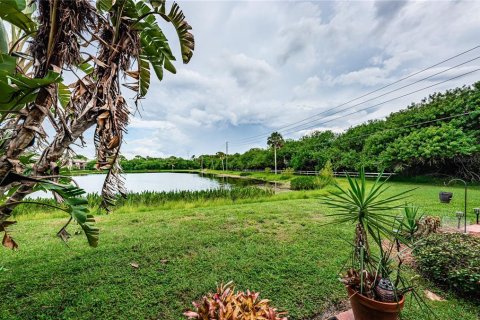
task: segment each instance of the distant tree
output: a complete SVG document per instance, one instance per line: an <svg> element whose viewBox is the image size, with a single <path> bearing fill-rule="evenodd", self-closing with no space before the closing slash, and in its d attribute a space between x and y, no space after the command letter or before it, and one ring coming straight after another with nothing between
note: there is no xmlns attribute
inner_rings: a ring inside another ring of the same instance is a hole
<svg viewBox="0 0 480 320"><path fill-rule="evenodd" d="M277 149L280 149L285 143L285 142L281 134L277 132L273 132L268 138L267 140L267 144L269 147L274 149L274 158L275 174L277 174Z"/></svg>
<svg viewBox="0 0 480 320"><path fill-rule="evenodd" d="M226 159L226 154L223 152L217 152L216 155L221 161L222 167L223 172L225 170L224 161L225 157Z"/></svg>
<svg viewBox="0 0 480 320"><path fill-rule="evenodd" d="M72 158L77 159L84 160L88 160L88 158L86 156L79 154L76 155Z"/></svg>

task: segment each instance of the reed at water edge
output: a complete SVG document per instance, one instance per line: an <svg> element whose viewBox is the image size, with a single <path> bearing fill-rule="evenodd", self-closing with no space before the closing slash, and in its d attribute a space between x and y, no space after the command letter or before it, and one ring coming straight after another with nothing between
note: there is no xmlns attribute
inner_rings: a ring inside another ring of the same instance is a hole
<svg viewBox="0 0 480 320"><path fill-rule="evenodd" d="M155 191L145 191L137 193L129 193L126 198L119 197L115 206L115 210L127 207L132 210L136 208L155 207L165 207L169 208L180 207L190 204L205 205L211 202L222 202L222 199L226 203L233 202L243 199L256 199L274 196L274 189L266 188L261 188L253 186L247 186L245 187L239 187L212 189L193 191L165 191L161 192ZM40 198L33 200L39 204L29 203L18 205L13 212L14 217L44 213L51 213L53 208L41 204L52 205L58 205L53 199ZM100 195L96 193L90 193L86 195L88 202L88 207L93 211L98 210L102 200ZM53 212L58 211L60 214L60 210L53 210Z"/></svg>

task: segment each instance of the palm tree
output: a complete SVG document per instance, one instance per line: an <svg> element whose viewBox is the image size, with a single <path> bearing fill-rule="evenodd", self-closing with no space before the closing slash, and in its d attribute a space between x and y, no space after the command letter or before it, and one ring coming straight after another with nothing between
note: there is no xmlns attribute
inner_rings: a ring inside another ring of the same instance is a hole
<svg viewBox="0 0 480 320"><path fill-rule="evenodd" d="M0 231L4 231L13 208L35 189L40 179L54 183L58 182L59 164L70 150L70 146L77 141L84 146L83 133L92 126L96 126L94 138L97 161L96 168L108 170L102 190L104 208L108 208L113 204L117 194L125 194L120 164L120 148L129 118L129 110L121 87L133 90L135 94L135 104L148 93L152 68L159 81L163 78L164 69L172 73L177 72L172 62L175 58L156 17L171 23L177 32L183 63L189 63L194 49L194 40L191 29L178 5L174 3L167 12L165 0L96 0L96 8L90 0L63 1L59 0L0 0L0 109L1 113L0 136L0 177L17 175L18 188L11 183L0 183L0 193L12 190L11 195L0 207ZM43 124L48 120L52 124L56 134L47 141ZM62 76L66 71L77 79L69 85L63 82ZM2 20L8 22L13 28L12 36L7 35ZM31 162L20 161L29 152L37 153L38 158L30 157ZM72 213L70 217L77 221L86 221L85 217Z"/></svg>
<svg viewBox="0 0 480 320"><path fill-rule="evenodd" d="M216 155L221 161L222 166L222 170L225 171L224 160L226 158L226 154L223 152L220 151L216 153Z"/></svg>
<svg viewBox="0 0 480 320"><path fill-rule="evenodd" d="M268 138L267 141L267 145L272 148L274 149L274 160L275 170L275 174L277 174L277 149L282 148L285 142L281 134L277 132L273 132Z"/></svg>

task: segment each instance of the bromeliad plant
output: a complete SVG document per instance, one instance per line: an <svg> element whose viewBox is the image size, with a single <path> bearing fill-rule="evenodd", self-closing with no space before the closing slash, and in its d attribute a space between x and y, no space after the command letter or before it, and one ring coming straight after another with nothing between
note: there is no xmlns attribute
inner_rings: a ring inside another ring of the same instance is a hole
<svg viewBox="0 0 480 320"><path fill-rule="evenodd" d="M287 320L286 312L278 312L276 308L271 307L269 300L265 299L259 300L259 293L247 291L248 292L235 292L235 288L232 282L219 285L215 293L211 293L204 297L200 302L193 302L196 311L189 311L184 313L189 319L218 320Z"/></svg>
<svg viewBox="0 0 480 320"><path fill-rule="evenodd" d="M400 276L400 262L395 271L395 259L392 259L393 245L399 243L402 239L398 229L395 211L402 206L400 201L405 199L412 190L408 190L394 195L387 196L386 193L389 188L386 184L386 179L382 181L381 173L369 188L367 184L363 167L357 180L347 175L349 188L345 189L336 184L336 192L332 192L323 198L325 204L334 209L336 213L329 215L334 218L334 223L351 223L355 225L355 234L353 242L350 263L342 280L345 285L364 296L381 301L384 299L377 289L377 285L381 282L391 288L397 301L410 287L399 288L404 282ZM386 248L384 240L390 240Z"/></svg>

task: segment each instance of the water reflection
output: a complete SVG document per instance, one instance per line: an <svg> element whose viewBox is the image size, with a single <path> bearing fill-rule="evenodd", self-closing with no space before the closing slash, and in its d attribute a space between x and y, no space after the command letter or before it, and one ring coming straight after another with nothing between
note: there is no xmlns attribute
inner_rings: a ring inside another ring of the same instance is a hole
<svg viewBox="0 0 480 320"><path fill-rule="evenodd" d="M161 173L129 173L125 174L125 184L128 192L157 191L183 191L188 190L193 191L222 188L229 188L234 185L239 186L245 186L259 183L257 181L227 177L219 177L209 174L163 172ZM76 182L88 193L99 193L104 183L105 174L93 174L75 177ZM36 192L30 195L31 198L48 197L51 195L44 192Z"/></svg>

